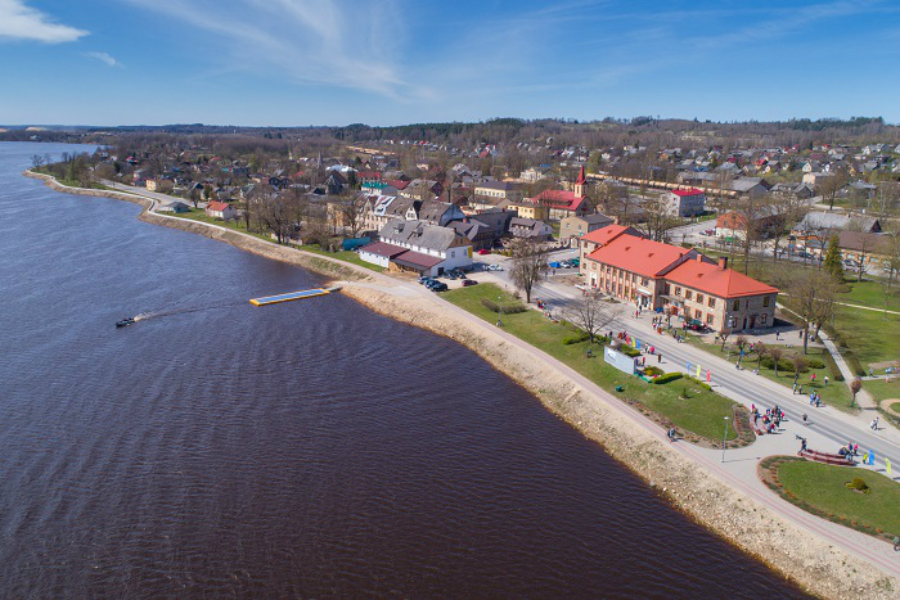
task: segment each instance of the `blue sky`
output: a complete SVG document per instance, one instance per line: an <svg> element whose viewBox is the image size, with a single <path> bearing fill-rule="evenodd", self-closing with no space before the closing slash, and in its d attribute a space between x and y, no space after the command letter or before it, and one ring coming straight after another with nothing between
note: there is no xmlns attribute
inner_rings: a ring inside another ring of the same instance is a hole
<svg viewBox="0 0 900 600"><path fill-rule="evenodd" d="M594 119L646 115L724 120L883 116L891 123L900 122L900 2L889 0L778 1L584 0L541 2L526 0L333 0L0 0L0 124L84 124L101 125L191 123L254 125L340 125L358 122L381 125L431 121L480 120L501 116Z"/></svg>

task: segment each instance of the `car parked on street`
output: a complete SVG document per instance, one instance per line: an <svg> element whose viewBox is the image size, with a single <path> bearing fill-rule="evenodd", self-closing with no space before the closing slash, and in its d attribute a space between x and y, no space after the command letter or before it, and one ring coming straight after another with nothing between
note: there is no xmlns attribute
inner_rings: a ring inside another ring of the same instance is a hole
<svg viewBox="0 0 900 600"><path fill-rule="evenodd" d="M478 284L478 281L470 279L464 279L462 282L462 286L465 287L473 286Z"/></svg>
<svg viewBox="0 0 900 600"><path fill-rule="evenodd" d="M480 255L488 255L492 252L488 249L484 249L484 248L479 250L476 252Z"/></svg>
<svg viewBox="0 0 900 600"><path fill-rule="evenodd" d="M442 282L436 282L436 284L430 287L431 291L436 292L441 292L449 290L448 285Z"/></svg>

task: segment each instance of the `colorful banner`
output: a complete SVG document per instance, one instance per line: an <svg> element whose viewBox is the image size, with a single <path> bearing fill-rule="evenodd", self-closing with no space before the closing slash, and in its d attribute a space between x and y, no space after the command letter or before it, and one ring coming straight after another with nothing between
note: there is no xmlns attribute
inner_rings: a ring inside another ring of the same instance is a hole
<svg viewBox="0 0 900 600"><path fill-rule="evenodd" d="M708 369L706 373L706 380L708 384L711 383L711 370Z"/></svg>
<svg viewBox="0 0 900 600"><path fill-rule="evenodd" d="M886 472L889 477L891 474L891 463L889 459L885 457Z"/></svg>
<svg viewBox="0 0 900 600"><path fill-rule="evenodd" d="M635 339L635 347L636 349L640 349L641 346L640 341L639 339Z"/></svg>
<svg viewBox="0 0 900 600"><path fill-rule="evenodd" d="M696 368L696 377L699 379L701 376L701 366L698 364Z"/></svg>
<svg viewBox="0 0 900 600"><path fill-rule="evenodd" d="M686 372L690 374L692 366L689 360L686 364Z"/></svg>
<svg viewBox="0 0 900 600"><path fill-rule="evenodd" d="M875 456L874 451L870 449L868 452L868 460L867 464L871 466L874 465L874 460Z"/></svg>

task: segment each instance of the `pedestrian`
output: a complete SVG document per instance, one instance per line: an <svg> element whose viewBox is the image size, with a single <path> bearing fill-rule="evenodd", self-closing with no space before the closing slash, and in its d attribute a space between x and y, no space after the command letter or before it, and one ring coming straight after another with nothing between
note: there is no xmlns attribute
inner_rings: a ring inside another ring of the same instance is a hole
<svg viewBox="0 0 900 600"><path fill-rule="evenodd" d="M661 353L657 355L658 360L658 364L660 364L662 360L662 355Z"/></svg>
<svg viewBox="0 0 900 600"><path fill-rule="evenodd" d="M853 447L854 455L854 456L858 456L859 454L859 447L858 443L855 443Z"/></svg>
<svg viewBox="0 0 900 600"><path fill-rule="evenodd" d="M792 395L796 395L797 391L797 384L795 381L792 387Z"/></svg>
<svg viewBox="0 0 900 600"><path fill-rule="evenodd" d="M776 331L775 336L776 336L776 340L780 340L780 332Z"/></svg>
<svg viewBox="0 0 900 600"><path fill-rule="evenodd" d="M803 413L802 416L802 420L804 425L807 425L808 415L805 413Z"/></svg>
<svg viewBox="0 0 900 600"><path fill-rule="evenodd" d="M811 373L811 383L815 383L816 375L815 373Z"/></svg>
<svg viewBox="0 0 900 600"><path fill-rule="evenodd" d="M879 417L876 416L873 420L869 428L873 430L873 431L877 431L878 429L878 425Z"/></svg>
<svg viewBox="0 0 900 600"><path fill-rule="evenodd" d="M668 430L667 435L668 438L670 442L672 442L676 441L677 435L676 429L673 427Z"/></svg>
<svg viewBox="0 0 900 600"><path fill-rule="evenodd" d="M894 551L900 551L900 536L896 536L893 540L894 547Z"/></svg>
<svg viewBox="0 0 900 600"><path fill-rule="evenodd" d="M803 394L803 387L801 383L798 387L798 394L802 396Z"/></svg>
<svg viewBox="0 0 900 600"><path fill-rule="evenodd" d="M829 385L829 378L826 374L824 377L824 385L827 386Z"/></svg>
<svg viewBox="0 0 900 600"><path fill-rule="evenodd" d="M646 356L643 356L641 359L641 365L642 367L645 366L646 358Z"/></svg>

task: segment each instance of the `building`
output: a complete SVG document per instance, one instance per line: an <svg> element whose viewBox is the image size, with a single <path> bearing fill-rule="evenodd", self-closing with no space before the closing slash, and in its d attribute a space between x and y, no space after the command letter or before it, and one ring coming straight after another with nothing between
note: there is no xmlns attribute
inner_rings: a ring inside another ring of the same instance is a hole
<svg viewBox="0 0 900 600"><path fill-rule="evenodd" d="M545 179L546 175L549 170L549 166L540 166L538 167L530 167L522 171L519 178L525 182L534 184L538 181Z"/></svg>
<svg viewBox="0 0 900 600"><path fill-rule="evenodd" d="M472 264L472 243L453 229L430 224L416 220L410 221L397 219L390 221L379 232L380 242L365 246L359 250L361 260L387 267L391 270L413 272L421 275L436 276L455 268L468 269Z"/></svg>
<svg viewBox="0 0 900 600"><path fill-rule="evenodd" d="M511 219L509 226L509 232L513 237L531 239L538 241L545 241L551 238L553 231L552 227L543 221L517 217Z"/></svg>
<svg viewBox="0 0 900 600"><path fill-rule="evenodd" d="M608 225L582 236L579 241L579 251L580 265L586 265L586 257L595 250L609 243L621 235L626 234L636 236L642 235L639 231L630 226L616 225ZM596 277L591 280L590 277L588 283L596 288L597 281Z"/></svg>
<svg viewBox="0 0 900 600"><path fill-rule="evenodd" d="M816 211L811 211L805 215L801 222L796 225L792 233L797 236L807 236L811 235L826 238L834 232L851 229L868 233L880 233L882 229L879 221L876 217L852 216L843 213Z"/></svg>
<svg viewBox="0 0 900 600"><path fill-rule="evenodd" d="M161 202L156 206L155 212L164 213L174 213L178 214L190 212L190 207L184 202L175 200L168 202Z"/></svg>
<svg viewBox="0 0 900 600"><path fill-rule="evenodd" d="M165 179L152 178L146 180L145 186L148 191L165 193L164 192L171 192L174 186L172 180Z"/></svg>
<svg viewBox="0 0 900 600"><path fill-rule="evenodd" d="M705 209L705 193L699 189L693 188L688 190L672 190L663 195L661 199L665 210L669 215L680 218L684 218L693 217L704 213Z"/></svg>
<svg viewBox="0 0 900 600"><path fill-rule="evenodd" d="M515 212L518 217L522 218L545 221L549 219L550 210L547 205L539 204L534 204L529 201L524 202L509 204L508 208Z"/></svg>
<svg viewBox="0 0 900 600"><path fill-rule="evenodd" d="M570 216L582 216L590 212L590 204L585 196L586 180L584 167L582 166L572 191L562 190L544 190L536 196L526 200L529 204L547 207L548 213L547 218L552 221L559 221Z"/></svg>
<svg viewBox="0 0 900 600"><path fill-rule="evenodd" d="M601 213L596 213L582 216L572 216L562 219L560 226L560 232L559 237L560 241L569 243L570 246L575 247L577 246L581 237L586 234L614 223L615 219Z"/></svg>
<svg viewBox="0 0 900 600"><path fill-rule="evenodd" d="M862 232L858 231L840 231L838 243L843 259L851 261L854 266L866 269L871 267L884 268L890 269L891 240L888 235Z"/></svg>
<svg viewBox="0 0 900 600"><path fill-rule="evenodd" d="M715 261L704 256L698 251L649 240L618 225L612 225L588 234L597 248L585 256L581 266L588 285L624 302L691 321L698 321L718 332L753 330L773 326L778 289L727 268L726 259ZM582 251L588 246L583 237Z"/></svg>
<svg viewBox="0 0 900 600"><path fill-rule="evenodd" d="M731 182L730 186L731 190L739 194L754 197L759 197L768 193L772 186L762 178L746 177L740 177Z"/></svg>
<svg viewBox="0 0 900 600"><path fill-rule="evenodd" d="M522 191L514 184L509 182L497 181L488 181L474 185L474 192L475 196L501 200L507 200L511 202L519 202L522 198Z"/></svg>
<svg viewBox="0 0 900 600"><path fill-rule="evenodd" d="M760 207L752 223L753 233L753 239L768 239L777 229L786 227L784 214L778 205L765 205ZM745 213L738 211L730 211L717 216L715 232L717 237L746 239L747 225L747 217Z"/></svg>
<svg viewBox="0 0 900 600"><path fill-rule="evenodd" d="M223 202L213 201L207 204L205 211L206 215L212 218L224 220L226 221L234 219L237 217L237 211L229 204Z"/></svg>

